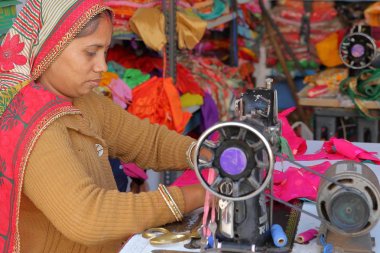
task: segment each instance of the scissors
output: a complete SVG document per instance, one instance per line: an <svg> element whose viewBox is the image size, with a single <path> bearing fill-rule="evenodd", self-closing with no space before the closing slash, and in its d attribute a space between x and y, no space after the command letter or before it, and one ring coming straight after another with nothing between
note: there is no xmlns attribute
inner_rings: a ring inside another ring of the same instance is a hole
<svg viewBox="0 0 380 253"><path fill-rule="evenodd" d="M143 232L142 237L151 240L149 240L152 245L160 245L174 243L181 242L187 240L191 238L200 238L200 234L199 234L198 230L187 232L175 233L170 231L165 228L160 227L158 228L152 228L148 229Z"/></svg>

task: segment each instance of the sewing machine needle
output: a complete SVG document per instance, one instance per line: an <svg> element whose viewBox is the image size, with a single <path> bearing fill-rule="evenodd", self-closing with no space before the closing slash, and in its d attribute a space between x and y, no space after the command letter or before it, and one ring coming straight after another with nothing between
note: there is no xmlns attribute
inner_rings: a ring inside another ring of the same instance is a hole
<svg viewBox="0 0 380 253"><path fill-rule="evenodd" d="M216 237L217 223L214 221L210 221L209 224L209 228L212 234L213 239L214 249L218 248L217 247Z"/></svg>

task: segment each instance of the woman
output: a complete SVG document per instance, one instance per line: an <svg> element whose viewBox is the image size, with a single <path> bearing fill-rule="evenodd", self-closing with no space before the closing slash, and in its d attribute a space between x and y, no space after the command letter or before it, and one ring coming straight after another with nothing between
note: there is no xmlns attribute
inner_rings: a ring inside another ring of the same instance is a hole
<svg viewBox="0 0 380 253"><path fill-rule="evenodd" d="M190 157L194 140L171 131L165 127L151 124L125 112L107 98L97 95L91 91L98 83L102 72L107 70L105 57L111 41L112 28L110 11L101 0L30 0L25 5L6 36L0 49L0 195L0 252L88 252L117 252L125 239L132 234L140 232L147 228L161 225L181 219L183 214L202 206L204 191L200 185L177 187L162 188L158 191L137 194L118 192L107 157L118 157L126 162L134 162L143 167L154 168L159 171L173 169L183 169L191 165Z"/></svg>

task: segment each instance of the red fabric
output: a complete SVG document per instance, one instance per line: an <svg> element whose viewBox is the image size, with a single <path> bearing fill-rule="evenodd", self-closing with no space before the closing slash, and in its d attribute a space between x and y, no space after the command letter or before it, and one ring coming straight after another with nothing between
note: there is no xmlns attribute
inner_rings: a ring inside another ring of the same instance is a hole
<svg viewBox="0 0 380 253"><path fill-rule="evenodd" d="M0 71L8 71L14 69L15 64L16 65L24 65L27 61L26 57L19 53L23 50L24 46L24 43L19 40L20 36L17 34L11 37L9 33L5 38L2 46L0 46Z"/></svg>
<svg viewBox="0 0 380 253"><path fill-rule="evenodd" d="M310 17L310 21L311 23L325 21L333 20L337 15L337 14L336 10L332 7L330 8L315 10L313 10ZM293 9L287 8L286 8L281 12L281 16L284 18L296 21L301 21L304 14L304 11L298 11Z"/></svg>
<svg viewBox="0 0 380 253"><path fill-rule="evenodd" d="M293 155L298 155L303 154L306 152L307 148L306 140L296 135L296 134L293 129L290 125L286 117L296 109L296 107L291 107L281 112L278 117L282 123L282 136L287 140L290 147L292 151Z"/></svg>
<svg viewBox="0 0 380 253"><path fill-rule="evenodd" d="M190 71L182 65L181 64L177 64L177 79L176 86L179 91L183 94L187 93L196 94L203 96L204 96L204 92L202 88L199 85L194 78L194 77Z"/></svg>
<svg viewBox="0 0 380 253"><path fill-rule="evenodd" d="M276 170L274 172L274 186L273 188L275 197L279 198L285 201L288 201L297 198L307 198L311 200L315 200L317 196L318 189L320 181L320 177L302 168L289 167L285 172L283 172ZM331 166L330 162L323 162L323 163L308 167L322 174Z"/></svg>
<svg viewBox="0 0 380 253"><path fill-rule="evenodd" d="M179 95L170 78L165 79L154 77L133 89L132 94L133 100L131 104L128 108L129 112L141 118L148 118L151 123L156 123L161 125L165 125L170 129L182 133L186 126L192 115L191 113L182 111Z"/></svg>
<svg viewBox="0 0 380 253"><path fill-rule="evenodd" d="M22 189L22 181L26 164L28 160L30 152L37 138L46 125L64 111L68 112L72 110L71 102L62 99L48 91L40 85L33 82L24 87L13 99L0 119L0 208L0 252L13 252L17 246L18 236L18 229L17 225L18 219L20 198Z"/></svg>
<svg viewBox="0 0 380 253"><path fill-rule="evenodd" d="M340 139L333 137L328 141L324 142L323 147L317 153L313 154L296 155L294 160L299 160L303 161L314 160L326 159L333 160L350 160L358 162L366 161L367 160L372 162L376 164L380 164L380 159L375 156L374 153L369 152L361 148L356 146L350 142L344 139Z"/></svg>

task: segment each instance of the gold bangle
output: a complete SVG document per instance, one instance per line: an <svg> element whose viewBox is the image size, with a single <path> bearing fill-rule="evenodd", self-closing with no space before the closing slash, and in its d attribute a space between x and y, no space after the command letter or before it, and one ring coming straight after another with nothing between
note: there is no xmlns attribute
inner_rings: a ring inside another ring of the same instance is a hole
<svg viewBox="0 0 380 253"><path fill-rule="evenodd" d="M164 190L159 187L158 189L164 200L170 210L174 216L177 221L181 221L182 219L181 214L180 216L177 210L176 210L174 205L168 197L164 191Z"/></svg>
<svg viewBox="0 0 380 253"><path fill-rule="evenodd" d="M168 196L169 202L173 208L174 212L176 213L179 220L180 222L183 218L183 215L180 210L178 206L172 197L170 193L167 189L165 185L159 184L159 188L162 192L163 190L164 196L165 194L167 198Z"/></svg>
<svg viewBox="0 0 380 253"><path fill-rule="evenodd" d="M173 213L177 220L178 221L182 221L183 219L183 215L180 210L178 206L172 197L170 193L167 189L165 185L161 184L160 183L158 188L163 196L167 204Z"/></svg>
<svg viewBox="0 0 380 253"><path fill-rule="evenodd" d="M182 219L183 216L178 206L172 197L170 193L166 187L165 185L161 184L159 186L164 192L168 197L171 202L172 203L175 210L179 215Z"/></svg>
<svg viewBox="0 0 380 253"><path fill-rule="evenodd" d="M192 159L192 152L194 148L197 144L197 142L195 141L191 143L186 152L186 156L187 162L191 169L194 169L195 167L195 166Z"/></svg>
<svg viewBox="0 0 380 253"><path fill-rule="evenodd" d="M159 191L165 202L168 207L172 213L174 217L175 217L177 221L179 221L179 217L178 216L174 210L174 209L168 198L166 197L164 192L159 188Z"/></svg>

